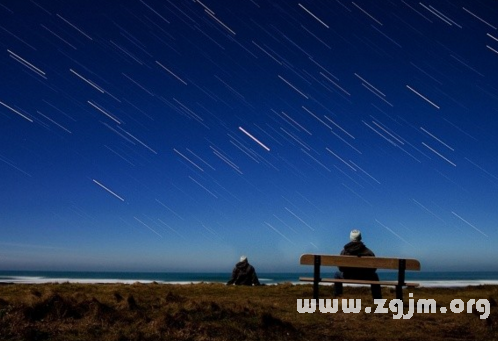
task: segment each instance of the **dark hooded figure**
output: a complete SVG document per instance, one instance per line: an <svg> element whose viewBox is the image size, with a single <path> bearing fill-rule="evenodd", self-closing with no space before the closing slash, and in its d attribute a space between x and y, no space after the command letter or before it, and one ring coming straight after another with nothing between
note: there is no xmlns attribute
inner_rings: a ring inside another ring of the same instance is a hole
<svg viewBox="0 0 498 341"><path fill-rule="evenodd" d="M361 240L362 238L360 230L352 230L350 234L350 242L343 247L345 248L341 251L341 255L368 256L376 256L373 252L365 246L365 245ZM335 274L334 278L339 279L349 279L370 280L374 280L378 281L379 279L375 269L365 268L357 268L339 267L339 271ZM372 297L375 299L381 299L382 297L380 285L373 284L371 285ZM337 297L341 296L343 291L343 283L335 283L334 288L334 295Z"/></svg>
<svg viewBox="0 0 498 341"><path fill-rule="evenodd" d="M246 256L241 256L240 260L235 266L233 270L231 279L227 283L227 285L245 285L249 286L256 285L254 286L260 285L256 272L253 266L249 264L248 260Z"/></svg>

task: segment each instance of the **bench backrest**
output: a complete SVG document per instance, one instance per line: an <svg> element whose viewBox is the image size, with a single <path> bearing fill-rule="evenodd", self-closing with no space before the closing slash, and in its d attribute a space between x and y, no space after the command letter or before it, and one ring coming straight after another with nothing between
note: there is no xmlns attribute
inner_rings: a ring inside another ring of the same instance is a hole
<svg viewBox="0 0 498 341"><path fill-rule="evenodd" d="M400 263L400 259L398 258L372 257L364 256L365 257L338 255L318 255L320 258L320 265L327 266L371 268L382 269L399 269ZM404 259L405 263L405 270L420 270L420 261L413 259ZM300 258L300 265L315 265L315 255L311 254L303 254Z"/></svg>

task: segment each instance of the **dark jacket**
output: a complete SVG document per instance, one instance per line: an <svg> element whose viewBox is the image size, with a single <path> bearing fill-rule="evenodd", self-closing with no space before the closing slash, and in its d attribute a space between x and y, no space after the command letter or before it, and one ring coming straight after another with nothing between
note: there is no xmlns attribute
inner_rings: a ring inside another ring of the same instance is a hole
<svg viewBox="0 0 498 341"><path fill-rule="evenodd" d="M250 286L254 284L255 285L260 285L256 272L253 266L248 263L247 261L243 261L236 264L232 272L232 277L227 283L227 285L235 284L236 285L246 285Z"/></svg>
<svg viewBox="0 0 498 341"><path fill-rule="evenodd" d="M360 241L352 241L345 245L343 250L341 251L341 255L366 256L375 256L375 254L369 249ZM367 277L374 273L375 273L376 269L362 268L357 268L339 267L339 271L343 272L345 278L362 278Z"/></svg>

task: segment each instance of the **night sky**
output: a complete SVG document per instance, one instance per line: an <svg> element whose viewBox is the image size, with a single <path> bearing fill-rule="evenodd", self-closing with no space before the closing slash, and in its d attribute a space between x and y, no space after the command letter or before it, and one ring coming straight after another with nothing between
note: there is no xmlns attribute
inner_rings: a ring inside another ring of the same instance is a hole
<svg viewBox="0 0 498 341"><path fill-rule="evenodd" d="M301 271L298 261L301 253L338 253L349 240L350 229L361 229L365 244L379 256L418 258L424 270L498 270L498 135L498 6L496 1L332 0L328 1L196 0L169 1L149 0L104 1L0 0L0 270L229 271L242 253L261 271Z"/></svg>

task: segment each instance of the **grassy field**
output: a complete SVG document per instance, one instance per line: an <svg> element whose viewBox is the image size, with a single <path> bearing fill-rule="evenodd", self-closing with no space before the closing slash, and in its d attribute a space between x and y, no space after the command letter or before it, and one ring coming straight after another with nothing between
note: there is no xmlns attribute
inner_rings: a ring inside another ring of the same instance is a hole
<svg viewBox="0 0 498 341"><path fill-rule="evenodd" d="M488 319L479 319L480 313L474 308L472 313L464 312L457 314L451 312L430 314L417 313L410 319L393 320L393 313L379 314L361 312L357 314L340 312L327 314L319 312L302 314L297 312L297 299L312 298L312 285L296 285L286 284L256 287L239 287L216 284L169 285L164 284L64 284L0 285L0 340L224 340L363 340L498 340L498 286L480 286L455 289L443 288L421 288L405 291L405 312L407 311L408 293L413 293L413 299L435 299L438 307L450 307L451 300L458 298L466 302L470 299L488 299L491 307ZM369 288L355 287L346 287L343 299L362 299L362 306L372 306L375 310ZM394 292L388 288L382 288L384 297L389 300L396 298ZM331 287L321 287L321 298L331 298Z"/></svg>

